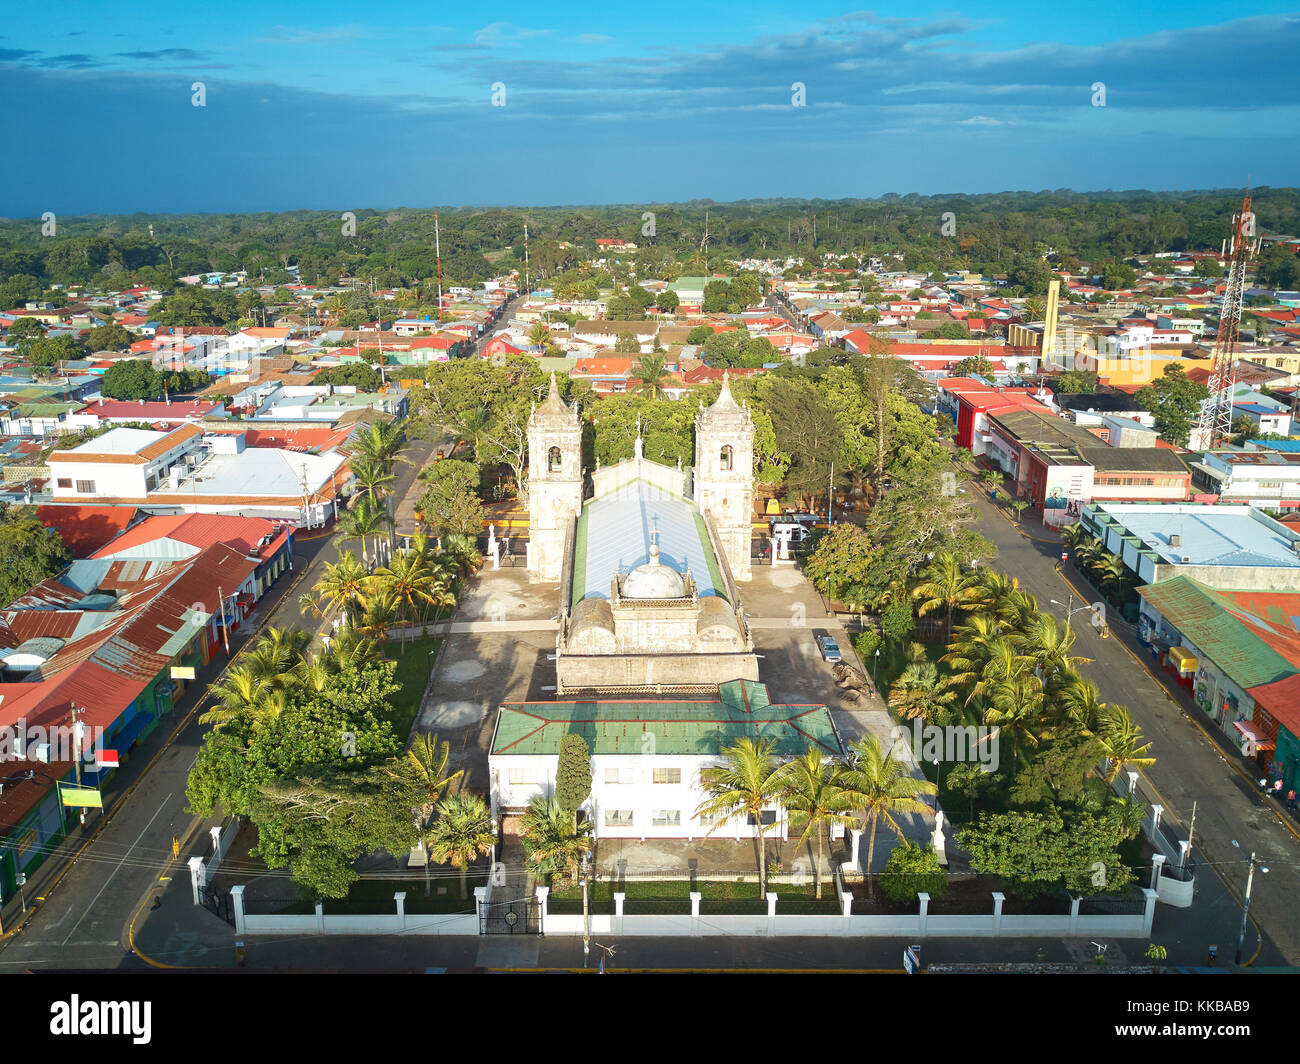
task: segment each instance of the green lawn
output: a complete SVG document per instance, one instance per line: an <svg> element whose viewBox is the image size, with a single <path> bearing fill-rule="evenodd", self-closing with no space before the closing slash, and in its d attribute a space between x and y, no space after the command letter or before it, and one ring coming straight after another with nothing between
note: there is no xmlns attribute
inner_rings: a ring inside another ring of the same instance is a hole
<svg viewBox="0 0 1300 1064"><path fill-rule="evenodd" d="M354 883L346 899L326 899L323 911L328 915L395 914L394 892L406 891L406 913L471 913L475 912L474 888L486 885L487 874L471 872L466 877L467 899L460 899L460 882L458 872L436 868L431 870L431 894L425 897L423 876L398 879L363 879ZM286 914L310 914L314 912L314 903L300 901L280 911Z"/></svg>
<svg viewBox="0 0 1300 1064"><path fill-rule="evenodd" d="M625 895L624 915L671 914L690 914L690 891L695 890L701 893L701 914L766 914L768 904L759 896L759 885L755 882L700 882L694 886L687 880L672 881L634 881L625 883L622 888ZM819 903L815 898L812 886L775 885L768 888L779 895L778 912L789 914L838 913L840 908L833 896L833 885L829 876L823 883L823 897ZM582 888L577 885L553 892L548 899L548 911L559 914L578 914L582 912ZM613 894L619 887L612 880L599 880L590 886L590 912L601 914L614 913Z"/></svg>
<svg viewBox="0 0 1300 1064"><path fill-rule="evenodd" d="M439 637L410 639L404 646L400 640L394 640L387 643L384 648L385 656L398 662L394 680L401 685L402 690L392 698L393 722L395 733L404 740L409 734L416 718L437 650L441 642Z"/></svg>

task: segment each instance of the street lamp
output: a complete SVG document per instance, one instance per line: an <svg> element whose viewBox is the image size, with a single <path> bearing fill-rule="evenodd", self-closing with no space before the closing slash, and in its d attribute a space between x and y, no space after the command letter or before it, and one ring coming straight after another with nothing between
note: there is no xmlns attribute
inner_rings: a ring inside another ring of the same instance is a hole
<svg viewBox="0 0 1300 1064"><path fill-rule="evenodd" d="M588 961L590 949L590 936L588 870L590 859L590 853L583 853L580 861L581 869L581 884L583 892L583 938L584 968L588 967Z"/></svg>

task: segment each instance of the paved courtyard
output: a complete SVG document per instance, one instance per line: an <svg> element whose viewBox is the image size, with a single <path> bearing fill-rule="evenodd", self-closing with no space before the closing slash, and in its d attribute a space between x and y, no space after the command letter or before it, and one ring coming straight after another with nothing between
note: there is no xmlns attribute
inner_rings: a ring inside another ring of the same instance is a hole
<svg viewBox="0 0 1300 1064"><path fill-rule="evenodd" d="M547 700L555 697L554 651L559 588L557 584L530 584L523 568L487 569L471 580L446 637L420 711L417 729L435 733L451 745L453 768L465 770L467 787L484 794L489 786L487 759L498 706L504 701ZM819 634L832 634L848 662L863 671L839 622L827 613L818 593L797 569L757 566L752 580L741 586L741 598L751 622L761 680L769 686L774 702L826 704L845 744L874 733L887 748L892 745L894 725L881 701L871 692L858 697L839 688L815 641ZM663 860L684 869L686 859L714 860L742 869L753 862L753 844L713 840L708 843L620 843L619 857L631 870L656 871ZM914 815L905 819L904 830L910 838L929 840L932 822ZM881 868L889 850L878 839L876 863Z"/></svg>

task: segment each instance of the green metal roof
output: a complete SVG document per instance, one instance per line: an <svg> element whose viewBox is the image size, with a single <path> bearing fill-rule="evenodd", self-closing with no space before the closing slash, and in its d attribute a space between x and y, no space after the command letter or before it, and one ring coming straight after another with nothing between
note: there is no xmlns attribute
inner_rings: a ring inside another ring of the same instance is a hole
<svg viewBox="0 0 1300 1064"><path fill-rule="evenodd" d="M1248 591L1223 591L1209 588L1186 576L1178 576L1138 589L1139 594L1154 606L1164 618L1236 683L1245 689L1280 680L1300 669L1300 638L1291 623L1270 623L1261 615L1267 607L1267 593ZM1300 595L1290 596L1300 607Z"/></svg>
<svg viewBox="0 0 1300 1064"><path fill-rule="evenodd" d="M709 701L668 701L648 700L503 703L491 754L534 755L558 754L562 738L569 733L583 735L594 754L716 755L742 738L771 740L778 756L796 756L815 743L831 755L843 752L825 705L771 704L766 686L758 682L738 680L722 684L719 699ZM653 746L648 749L646 735L653 736Z"/></svg>

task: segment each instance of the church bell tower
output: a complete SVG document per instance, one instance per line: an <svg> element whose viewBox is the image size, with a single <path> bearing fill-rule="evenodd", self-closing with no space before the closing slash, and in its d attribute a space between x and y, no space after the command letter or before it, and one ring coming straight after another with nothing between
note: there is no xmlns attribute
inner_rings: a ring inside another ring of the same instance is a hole
<svg viewBox="0 0 1300 1064"><path fill-rule="evenodd" d="M562 402L554 373L546 400L532 411L528 424L528 488L530 525L528 559L530 579L539 582L557 582L561 577L566 534L581 510L583 491L581 459L582 428L576 404L571 407Z"/></svg>
<svg viewBox="0 0 1300 1064"><path fill-rule="evenodd" d="M695 501L701 512L712 524L735 580L743 581L751 578L750 560L753 502L754 424L748 408L737 403L730 391L728 374L724 372L721 392L713 405L700 410L696 418L696 446L693 489Z"/></svg>

